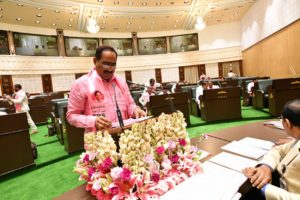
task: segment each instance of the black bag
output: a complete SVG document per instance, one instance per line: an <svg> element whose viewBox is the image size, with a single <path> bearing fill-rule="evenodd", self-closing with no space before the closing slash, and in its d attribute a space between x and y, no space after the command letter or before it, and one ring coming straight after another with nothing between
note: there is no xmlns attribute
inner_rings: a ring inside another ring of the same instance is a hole
<svg viewBox="0 0 300 200"><path fill-rule="evenodd" d="M38 155L37 149L37 145L35 143L31 142L31 146L32 152L34 159L36 159Z"/></svg>

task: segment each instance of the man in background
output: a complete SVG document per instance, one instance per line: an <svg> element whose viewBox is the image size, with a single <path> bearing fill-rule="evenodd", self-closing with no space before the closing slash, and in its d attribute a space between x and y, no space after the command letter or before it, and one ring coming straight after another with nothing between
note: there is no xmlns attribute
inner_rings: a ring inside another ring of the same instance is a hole
<svg viewBox="0 0 300 200"><path fill-rule="evenodd" d="M27 120L29 125L30 125L31 130L31 134L34 134L38 132L37 128L31 117L29 113L28 98L26 92L22 90L22 86L20 84L16 84L14 85L15 97L13 98L9 96L6 97L7 99L15 104L16 112L17 113L25 112L27 116Z"/></svg>
<svg viewBox="0 0 300 200"><path fill-rule="evenodd" d="M95 57L93 58L94 68L87 74L78 79L73 84L69 96L67 116L69 123L77 127L85 128L85 132L89 132L99 130L105 130L111 128L113 122L118 122L117 109L117 103L123 119L127 119L131 117L135 117L138 118L146 115L144 111L142 111L140 107L136 106L132 98L125 80L119 76L114 74L116 69L117 57L116 51L111 46L102 46L96 49Z"/></svg>
<svg viewBox="0 0 300 200"><path fill-rule="evenodd" d="M284 107L282 114L282 123L285 130L287 134L294 138L290 142L276 147L269 151L255 168L252 167L244 169L244 173L250 180L252 186L262 190L262 194L264 195L267 200L300 199L300 140L300 99L296 99L287 103ZM271 184L272 174L276 170L280 176L280 187Z"/></svg>

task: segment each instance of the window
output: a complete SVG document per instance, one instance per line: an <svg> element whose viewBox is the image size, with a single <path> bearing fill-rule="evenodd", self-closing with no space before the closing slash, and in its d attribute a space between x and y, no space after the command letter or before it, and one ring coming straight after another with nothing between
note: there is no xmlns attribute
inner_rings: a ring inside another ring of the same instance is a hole
<svg viewBox="0 0 300 200"><path fill-rule="evenodd" d="M13 33L14 42L17 56L18 55L22 55L39 56L58 56L57 40L56 36L52 36L36 35L20 33Z"/></svg>
<svg viewBox="0 0 300 200"><path fill-rule="evenodd" d="M190 35L172 36L170 38L170 45L171 53L181 52L190 51L195 51L199 49L198 44L198 35L196 34L188 34Z"/></svg>
<svg viewBox="0 0 300 200"><path fill-rule="evenodd" d="M124 39L103 39L103 44L106 45L113 47L116 51L119 57L120 56L128 56L133 55L132 40L131 38L128 38Z"/></svg>
<svg viewBox="0 0 300 200"><path fill-rule="evenodd" d="M159 37L155 38L139 38L138 41L138 50L140 55L145 55L158 54L162 54L167 53L167 49L166 38L164 37Z"/></svg>
<svg viewBox="0 0 300 200"><path fill-rule="evenodd" d="M98 39L94 38L79 38L65 37L65 42L66 54L67 56L80 57L86 57L90 56L91 57L95 56L96 49L98 48Z"/></svg>

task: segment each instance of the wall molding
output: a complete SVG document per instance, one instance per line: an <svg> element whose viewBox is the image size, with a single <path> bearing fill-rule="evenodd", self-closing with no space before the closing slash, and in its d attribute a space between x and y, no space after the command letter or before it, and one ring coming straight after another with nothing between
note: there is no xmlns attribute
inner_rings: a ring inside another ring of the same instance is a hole
<svg viewBox="0 0 300 200"><path fill-rule="evenodd" d="M204 64L229 61L242 59L241 46L233 46L235 47L222 48L210 50L196 51L176 53L141 56L118 56L117 71L140 70L145 70L159 68L167 68L183 66ZM18 74L51 74L86 73L93 67L92 57L59 57L35 56L1 55L0 58L0 75L11 74L15 75Z"/></svg>

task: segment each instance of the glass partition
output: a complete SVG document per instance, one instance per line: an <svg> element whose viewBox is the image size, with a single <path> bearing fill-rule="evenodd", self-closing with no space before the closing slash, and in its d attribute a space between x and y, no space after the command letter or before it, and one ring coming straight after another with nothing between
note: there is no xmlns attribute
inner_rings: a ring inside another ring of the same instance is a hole
<svg viewBox="0 0 300 200"><path fill-rule="evenodd" d="M198 35L196 34L187 34L189 35L171 36L170 39L170 45L171 53L181 52L190 51L195 51L199 49L198 44Z"/></svg>
<svg viewBox="0 0 300 200"><path fill-rule="evenodd" d="M18 55L22 55L39 56L58 56L57 40L56 36L35 35L31 34L17 33L13 33L14 42L17 56Z"/></svg>
<svg viewBox="0 0 300 200"><path fill-rule="evenodd" d="M133 55L132 40L131 38L126 38L124 39L103 39L103 43L104 45L108 45L114 48L119 56L128 56Z"/></svg>
<svg viewBox="0 0 300 200"><path fill-rule="evenodd" d="M81 38L65 37L65 42L66 54L67 56L78 57L86 57L90 56L91 57L95 56L95 53L98 46L98 39L94 38Z"/></svg>
<svg viewBox="0 0 300 200"><path fill-rule="evenodd" d="M9 54L9 49L7 36L7 32L5 31L0 31L0 54L5 55Z"/></svg>
<svg viewBox="0 0 300 200"><path fill-rule="evenodd" d="M166 37L159 37L155 38L138 38L138 50L140 55L145 55L158 54L162 54L167 53L167 50Z"/></svg>

